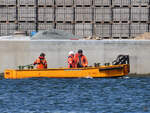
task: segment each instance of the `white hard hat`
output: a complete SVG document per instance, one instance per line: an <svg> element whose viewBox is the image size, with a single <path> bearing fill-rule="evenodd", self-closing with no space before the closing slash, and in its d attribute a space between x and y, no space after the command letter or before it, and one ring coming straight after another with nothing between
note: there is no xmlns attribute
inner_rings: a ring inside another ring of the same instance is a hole
<svg viewBox="0 0 150 113"><path fill-rule="evenodd" d="M70 50L69 55L74 54L74 53L75 52L71 51Z"/></svg>

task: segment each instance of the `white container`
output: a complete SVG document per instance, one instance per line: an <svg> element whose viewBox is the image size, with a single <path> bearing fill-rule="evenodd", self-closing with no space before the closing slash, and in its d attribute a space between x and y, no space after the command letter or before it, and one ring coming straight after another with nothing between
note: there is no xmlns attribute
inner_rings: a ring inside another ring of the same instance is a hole
<svg viewBox="0 0 150 113"><path fill-rule="evenodd" d="M122 8L118 7L120 8L114 8L113 11L113 20L116 21L129 21L129 8Z"/></svg>
<svg viewBox="0 0 150 113"><path fill-rule="evenodd" d="M115 5L130 5L130 0L112 0L112 4Z"/></svg>
<svg viewBox="0 0 150 113"><path fill-rule="evenodd" d="M56 1L56 5L65 5L65 0L54 0Z"/></svg>
<svg viewBox="0 0 150 113"><path fill-rule="evenodd" d="M112 26L112 37L120 37L118 38L125 37L129 37L129 24L127 23L120 23L122 24L118 23L114 23Z"/></svg>
<svg viewBox="0 0 150 113"><path fill-rule="evenodd" d="M8 13L7 15L7 8L5 7L0 7L0 21L4 21L8 20L7 17Z"/></svg>
<svg viewBox="0 0 150 113"><path fill-rule="evenodd" d="M122 0L121 3L123 5L130 5L130 0Z"/></svg>
<svg viewBox="0 0 150 113"><path fill-rule="evenodd" d="M131 20L134 21L148 21L148 15L149 9L146 7L132 7L131 10Z"/></svg>
<svg viewBox="0 0 150 113"><path fill-rule="evenodd" d="M35 8L33 7L19 7L18 10L18 17L19 19L17 20L22 21L34 21L36 17L35 16Z"/></svg>
<svg viewBox="0 0 150 113"><path fill-rule="evenodd" d="M56 25L56 29L63 30L70 33L73 33L73 24L69 23L57 23Z"/></svg>
<svg viewBox="0 0 150 113"><path fill-rule="evenodd" d="M39 7L38 12L38 20L41 21L54 21L54 12L53 8L49 7Z"/></svg>
<svg viewBox="0 0 150 113"><path fill-rule="evenodd" d="M147 7L141 7L140 10L140 18L141 20L139 21L148 21L149 19L148 18L149 12L149 8Z"/></svg>
<svg viewBox="0 0 150 113"><path fill-rule="evenodd" d="M107 7L102 7L104 8L100 7L95 7L94 12L94 20L97 21L111 21L111 9Z"/></svg>
<svg viewBox="0 0 150 113"><path fill-rule="evenodd" d="M18 4L21 5L35 5L35 0L18 0Z"/></svg>
<svg viewBox="0 0 150 113"><path fill-rule="evenodd" d="M92 0L74 0L75 5L92 5Z"/></svg>
<svg viewBox="0 0 150 113"><path fill-rule="evenodd" d="M46 0L38 0L38 5L46 5Z"/></svg>
<svg viewBox="0 0 150 113"><path fill-rule="evenodd" d="M73 21L73 8L71 7L57 7L56 10L56 21Z"/></svg>
<svg viewBox="0 0 150 113"><path fill-rule="evenodd" d="M2 36L9 35L13 34L16 30L16 24L14 23L0 23L0 33Z"/></svg>
<svg viewBox="0 0 150 113"><path fill-rule="evenodd" d="M7 5L7 1L5 0L0 0L0 5Z"/></svg>
<svg viewBox="0 0 150 113"><path fill-rule="evenodd" d="M96 36L99 36L103 38L104 37L110 37L110 24L95 24L95 32Z"/></svg>
<svg viewBox="0 0 150 113"><path fill-rule="evenodd" d="M148 5L149 4L149 0L131 0L131 5Z"/></svg>
<svg viewBox="0 0 150 113"><path fill-rule="evenodd" d="M148 30L148 24L144 23L141 23L140 26L140 33L142 34L146 32L150 32Z"/></svg>
<svg viewBox="0 0 150 113"><path fill-rule="evenodd" d="M77 23L76 25L75 23L75 35L77 36L84 37L87 36L85 37L89 36L92 36L92 24L88 23L83 23L85 24L81 23Z"/></svg>
<svg viewBox="0 0 150 113"><path fill-rule="evenodd" d="M127 23L122 23L121 26L121 37L129 37L129 24Z"/></svg>
<svg viewBox="0 0 150 113"><path fill-rule="evenodd" d="M38 0L38 5L54 5L54 0Z"/></svg>
<svg viewBox="0 0 150 113"><path fill-rule="evenodd" d="M46 0L46 5L54 5L54 0Z"/></svg>
<svg viewBox="0 0 150 113"><path fill-rule="evenodd" d="M140 21L140 8L138 7L132 7L131 10L131 20L134 21Z"/></svg>
<svg viewBox="0 0 150 113"><path fill-rule="evenodd" d="M56 21L65 21L65 8L63 7L57 7L56 10Z"/></svg>
<svg viewBox="0 0 150 113"><path fill-rule="evenodd" d="M142 6L143 5L148 5L149 4L149 0L140 0Z"/></svg>
<svg viewBox="0 0 150 113"><path fill-rule="evenodd" d="M131 0L131 5L140 5L140 0Z"/></svg>
<svg viewBox="0 0 150 113"><path fill-rule="evenodd" d="M41 21L45 21L44 17L46 16L45 9L44 7L39 7L38 10L38 20Z"/></svg>
<svg viewBox="0 0 150 113"><path fill-rule="evenodd" d="M23 23L19 23L18 25L18 29L21 31L27 31L28 35L29 34L33 31L34 31L36 27L35 23L21 22Z"/></svg>
<svg viewBox="0 0 150 113"><path fill-rule="evenodd" d="M75 10L75 20L78 21L92 21L92 8L90 7L76 7Z"/></svg>
<svg viewBox="0 0 150 113"><path fill-rule="evenodd" d="M56 0L56 5L73 5L73 0Z"/></svg>
<svg viewBox="0 0 150 113"><path fill-rule="evenodd" d="M53 29L53 23L39 23L38 26L38 30L44 30Z"/></svg>
<svg viewBox="0 0 150 113"><path fill-rule="evenodd" d="M148 32L148 24L144 23L132 23L131 26L131 37L134 37L144 33L144 32Z"/></svg>
<svg viewBox="0 0 150 113"><path fill-rule="evenodd" d="M65 19L63 20L68 21L73 21L73 8L71 7L66 7L65 9L64 7L65 12L64 16L65 14Z"/></svg>
<svg viewBox="0 0 150 113"><path fill-rule="evenodd" d="M121 25L117 23L118 24L114 23L112 26L112 37L121 37Z"/></svg>
<svg viewBox="0 0 150 113"><path fill-rule="evenodd" d="M121 2L122 4L122 0L112 0L112 4L115 5L122 5Z"/></svg>
<svg viewBox="0 0 150 113"><path fill-rule="evenodd" d="M73 0L65 0L65 4L63 5L73 5Z"/></svg>
<svg viewBox="0 0 150 113"><path fill-rule="evenodd" d="M131 26L131 37L134 37L140 34L140 24L138 23L132 23Z"/></svg>
<svg viewBox="0 0 150 113"><path fill-rule="evenodd" d="M7 5L16 5L16 0L4 0L7 1Z"/></svg>
<svg viewBox="0 0 150 113"><path fill-rule="evenodd" d="M14 7L0 7L0 21L15 21L16 19L16 8Z"/></svg>
<svg viewBox="0 0 150 113"><path fill-rule="evenodd" d="M94 5L105 6L106 5L110 5L111 1L110 3L110 0L94 0L93 3L94 1Z"/></svg>
<svg viewBox="0 0 150 113"><path fill-rule="evenodd" d="M14 7L8 7L7 10L7 15L8 21L15 21L16 19L16 8Z"/></svg>
<svg viewBox="0 0 150 113"><path fill-rule="evenodd" d="M142 34L146 32L150 32L148 30L148 24L144 23L140 23L140 34Z"/></svg>

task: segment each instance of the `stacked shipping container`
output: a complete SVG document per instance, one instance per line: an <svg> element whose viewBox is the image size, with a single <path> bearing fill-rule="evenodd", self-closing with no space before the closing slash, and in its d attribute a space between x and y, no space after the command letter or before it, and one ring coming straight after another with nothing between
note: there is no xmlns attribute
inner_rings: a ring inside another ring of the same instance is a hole
<svg viewBox="0 0 150 113"><path fill-rule="evenodd" d="M107 38L111 37L110 33L111 35L111 25L107 23L105 24L95 24L95 34L98 36L105 38Z"/></svg>
<svg viewBox="0 0 150 113"><path fill-rule="evenodd" d="M0 21L15 21L16 19L16 8L14 7L0 7Z"/></svg>
<svg viewBox="0 0 150 113"><path fill-rule="evenodd" d="M73 8L71 7L65 7L67 8L63 7L57 7L56 10L56 21L73 21Z"/></svg>
<svg viewBox="0 0 150 113"><path fill-rule="evenodd" d="M54 28L67 31L82 37L92 35L97 35L101 37L108 38L130 38L134 37L139 34L150 31L149 23L150 17L149 0L0 0L0 35L8 35L13 33L16 29L22 30L26 30L29 34L33 30L44 30Z"/></svg>
<svg viewBox="0 0 150 113"><path fill-rule="evenodd" d="M94 20L97 21L111 21L112 20L111 17L112 19L111 14L111 8L107 7L95 7L94 10Z"/></svg>

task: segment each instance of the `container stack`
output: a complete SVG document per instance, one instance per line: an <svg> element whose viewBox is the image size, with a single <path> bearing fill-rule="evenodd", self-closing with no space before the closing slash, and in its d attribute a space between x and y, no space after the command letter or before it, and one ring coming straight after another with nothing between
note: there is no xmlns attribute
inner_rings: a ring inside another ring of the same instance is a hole
<svg viewBox="0 0 150 113"><path fill-rule="evenodd" d="M93 17L94 19L93 15L94 11L93 13L93 0L75 0L74 3L75 10L74 14L75 20L74 18L75 24L75 32L74 30L75 35L82 37L86 37L94 35L93 34Z"/></svg>
<svg viewBox="0 0 150 113"><path fill-rule="evenodd" d="M16 0L1 0L0 3L0 35L7 35L11 34L15 31L16 27L15 21L16 19Z"/></svg>
<svg viewBox="0 0 150 113"><path fill-rule="evenodd" d="M54 29L58 29L70 32L81 37L98 36L102 38L113 39L113 38L118 39L122 39L120 38L127 39L132 38L136 36L145 32L149 32L150 30L149 22L150 18L150 4L149 0L0 0L0 35L11 35L15 30L27 31L29 35L32 30L45 30L53 28Z"/></svg>
<svg viewBox="0 0 150 113"><path fill-rule="evenodd" d="M18 30L25 31L27 31L28 34L34 30L35 30L35 25L36 13L35 0L18 0L17 3L18 5L16 7L17 11L18 11L16 20L17 22L17 26Z"/></svg>

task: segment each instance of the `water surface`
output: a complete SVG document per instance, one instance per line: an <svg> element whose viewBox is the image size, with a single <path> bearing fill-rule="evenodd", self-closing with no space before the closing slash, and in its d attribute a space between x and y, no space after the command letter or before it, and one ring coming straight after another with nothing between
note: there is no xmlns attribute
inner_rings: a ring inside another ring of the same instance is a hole
<svg viewBox="0 0 150 113"><path fill-rule="evenodd" d="M32 78L26 79L14 80L0 79L0 113L150 113L150 78L148 77L139 78L138 76L133 78L92 78L94 79L88 78L77 78L73 79L41 78Z"/></svg>

